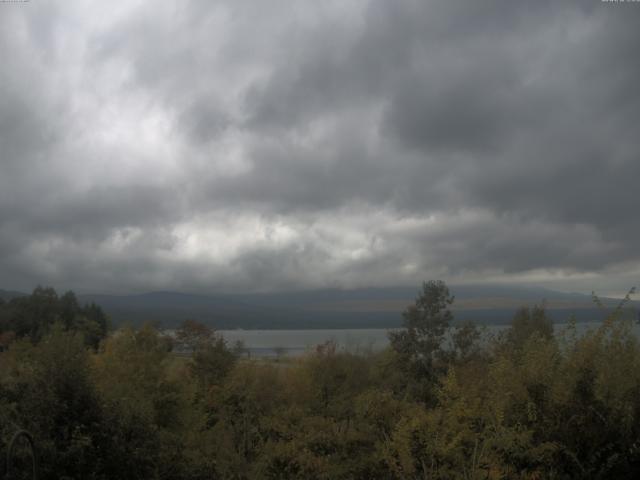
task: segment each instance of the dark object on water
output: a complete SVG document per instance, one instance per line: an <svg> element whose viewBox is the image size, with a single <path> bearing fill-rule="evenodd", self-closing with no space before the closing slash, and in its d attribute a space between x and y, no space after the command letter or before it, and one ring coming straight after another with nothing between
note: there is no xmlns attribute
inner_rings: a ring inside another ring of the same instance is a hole
<svg viewBox="0 0 640 480"><path fill-rule="evenodd" d="M11 480L15 474L14 469L14 462L15 460L14 451L20 439L25 439L29 446L31 454L31 463L32 479L37 480L38 476L38 463L35 442L31 434L25 430L19 430L14 434L9 443L7 448L6 465L6 479Z"/></svg>

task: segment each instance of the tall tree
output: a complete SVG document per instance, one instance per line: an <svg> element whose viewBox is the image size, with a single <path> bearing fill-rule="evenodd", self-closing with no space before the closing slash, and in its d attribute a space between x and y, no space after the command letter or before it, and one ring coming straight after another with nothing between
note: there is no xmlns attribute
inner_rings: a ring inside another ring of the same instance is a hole
<svg viewBox="0 0 640 480"><path fill-rule="evenodd" d="M408 370L409 375L418 381L421 386L419 396L429 395L430 386L435 382L444 358L442 343L453 318L450 308L454 300L445 282L438 280L423 283L422 290L416 299L414 305L409 306L403 313L403 329L396 332L390 332L389 337L392 348L398 355L400 361Z"/></svg>

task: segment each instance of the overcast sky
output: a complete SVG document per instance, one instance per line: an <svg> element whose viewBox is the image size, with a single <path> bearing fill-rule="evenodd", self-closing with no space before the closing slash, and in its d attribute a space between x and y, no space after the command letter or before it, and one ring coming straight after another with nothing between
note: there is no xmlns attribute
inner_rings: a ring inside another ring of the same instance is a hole
<svg viewBox="0 0 640 480"><path fill-rule="evenodd" d="M29 290L39 283L86 292L136 292L162 289L205 292L406 285L437 278L453 283L515 282L576 291L622 292L640 280L640 3L611 3L599 1L509 1L341 0L115 1L101 2L32 0L27 3L0 3L0 288Z"/></svg>

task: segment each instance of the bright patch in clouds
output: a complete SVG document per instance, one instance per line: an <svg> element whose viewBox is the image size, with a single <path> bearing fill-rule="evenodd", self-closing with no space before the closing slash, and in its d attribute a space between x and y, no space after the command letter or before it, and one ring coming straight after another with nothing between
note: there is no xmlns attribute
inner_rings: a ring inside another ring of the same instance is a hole
<svg viewBox="0 0 640 480"><path fill-rule="evenodd" d="M39 282L82 291L142 291L160 288L203 292L406 285L437 277L455 283L509 282L532 283L568 290L622 292L638 281L640 228L635 207L640 165L640 144L634 126L638 124L640 67L637 61L639 9L611 8L598 2L540 2L524 7L512 1L461 6L453 2L407 0L314 2L194 1L176 2L119 1L98 3L45 1L3 5L0 15L0 207L0 288L29 289Z"/></svg>

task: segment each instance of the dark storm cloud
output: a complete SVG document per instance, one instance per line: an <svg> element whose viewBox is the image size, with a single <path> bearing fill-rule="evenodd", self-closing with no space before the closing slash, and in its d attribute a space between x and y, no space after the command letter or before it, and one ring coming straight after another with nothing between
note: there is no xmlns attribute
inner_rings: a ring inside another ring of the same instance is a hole
<svg viewBox="0 0 640 480"><path fill-rule="evenodd" d="M110 229L136 227L141 228L152 227L159 223L172 222L178 218L179 205L176 205L176 197L171 190L142 185L123 187L99 187L76 193L69 193L63 196L59 194L42 202L30 211L25 210L20 222L25 228L38 233L54 233L62 231L69 236L80 237L84 235L97 240L107 235Z"/></svg>
<svg viewBox="0 0 640 480"><path fill-rule="evenodd" d="M48 1L0 9L0 52L5 62L0 78L0 284L20 288L42 281L90 289L270 289L295 287L406 284L437 275L461 281L502 274L525 278L533 272L565 272L570 289L572 275L587 273L615 282L612 272L623 272L625 281L638 271L640 224L635 220L640 162L638 137L640 63L637 59L639 5L598 2L362 1L343 2L191 2L103 5L98 13L79 2L63 7Z"/></svg>

